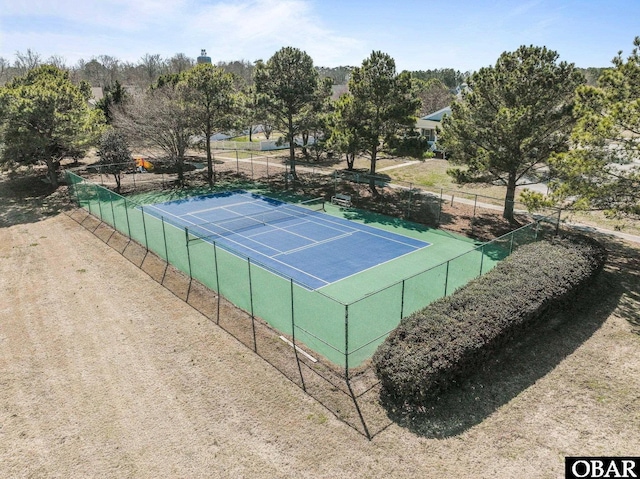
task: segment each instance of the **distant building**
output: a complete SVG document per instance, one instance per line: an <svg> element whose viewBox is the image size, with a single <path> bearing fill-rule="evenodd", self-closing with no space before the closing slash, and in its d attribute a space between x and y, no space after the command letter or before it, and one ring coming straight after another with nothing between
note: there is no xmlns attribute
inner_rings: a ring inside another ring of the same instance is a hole
<svg viewBox="0 0 640 479"><path fill-rule="evenodd" d="M429 142L432 151L434 151L439 158L441 153L444 158L444 152L439 149L437 145L438 132L441 128L442 119L446 116L450 116L452 112L451 107L448 106L437 111L417 119L416 126L421 135L425 136Z"/></svg>
<svg viewBox="0 0 640 479"><path fill-rule="evenodd" d="M201 64L205 63L212 64L211 57L207 56L205 48L201 50L201 54L198 58L197 56L197 64Z"/></svg>

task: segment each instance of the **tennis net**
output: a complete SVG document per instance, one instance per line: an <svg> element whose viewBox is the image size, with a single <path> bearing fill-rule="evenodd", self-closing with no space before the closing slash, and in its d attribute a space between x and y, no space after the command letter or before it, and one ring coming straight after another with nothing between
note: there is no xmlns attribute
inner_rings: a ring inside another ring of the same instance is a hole
<svg viewBox="0 0 640 479"><path fill-rule="evenodd" d="M289 220L294 218L307 216L325 210L324 205L324 198L321 197L294 204L283 204L267 211L254 214L240 216L224 220L194 225L187 227L187 232L195 238L189 238L189 241L200 240L204 240L215 237L227 236L263 226Z"/></svg>

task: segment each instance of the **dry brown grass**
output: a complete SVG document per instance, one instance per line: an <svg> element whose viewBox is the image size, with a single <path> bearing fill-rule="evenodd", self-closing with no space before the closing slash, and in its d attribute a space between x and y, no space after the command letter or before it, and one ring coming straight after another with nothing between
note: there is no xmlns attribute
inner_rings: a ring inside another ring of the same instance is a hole
<svg viewBox="0 0 640 479"><path fill-rule="evenodd" d="M423 477L561 478L565 455L636 455L640 447L640 270L638 246L604 238L612 253L607 269L573 309L563 312L522 342L513 345L478 374L466 381L427 411L392 418L396 421L369 441L340 421L279 372L143 271L116 251L117 241L98 229L94 235L60 210L58 195L29 182L16 183L3 176L0 186L1 218L0 239L0 477L190 477L286 478ZM225 320L233 319L233 310L226 311Z"/></svg>

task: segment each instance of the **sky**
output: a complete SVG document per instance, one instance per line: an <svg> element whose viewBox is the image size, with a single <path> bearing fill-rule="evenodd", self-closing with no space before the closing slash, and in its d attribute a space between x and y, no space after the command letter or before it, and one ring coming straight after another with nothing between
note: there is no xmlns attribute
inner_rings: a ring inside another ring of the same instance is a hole
<svg viewBox="0 0 640 479"><path fill-rule="evenodd" d="M284 46L296 47L308 53L316 66L332 67L346 65L357 66L376 49L394 57L398 71L452 68L465 72L493 65L502 52L515 50L522 45L544 46L557 52L562 60L583 67L607 67L621 49L624 56L631 52L634 38L640 35L640 0L318 0L0 0L0 57L13 64L17 53L35 52L45 61L52 56L61 57L68 66L76 65L80 59L88 61L101 55L108 55L127 62L138 63L145 54L158 54L167 59L180 52L195 59L203 48L214 62L240 60L266 60Z"/></svg>

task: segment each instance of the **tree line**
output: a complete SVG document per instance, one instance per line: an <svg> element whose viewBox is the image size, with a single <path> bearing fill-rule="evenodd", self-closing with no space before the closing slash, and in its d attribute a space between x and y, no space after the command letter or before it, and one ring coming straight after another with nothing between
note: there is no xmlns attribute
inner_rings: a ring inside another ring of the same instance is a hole
<svg viewBox="0 0 640 479"><path fill-rule="evenodd" d="M374 176L379 152L385 150L398 155L411 151L420 158L428 146L414 130L417 116L451 104L452 115L445 118L439 145L457 167L448 171L458 182L498 182L506 186L505 217L512 220L515 189L525 181L551 180L552 196L544 198L530 192L524 196L530 205L559 204L602 209L618 213L639 215L638 198L638 141L640 130L640 40L636 38L631 55L625 59L619 54L610 68L592 74L591 82L574 64L559 61L557 53L543 47L527 46L502 54L494 65L466 75L449 69L420 72L397 72L394 58L376 50L358 66L331 71L316 67L307 52L285 46L266 61L198 65L182 54L165 61L151 54L133 69L146 86L135 90L124 88L121 64L102 57L83 64L82 73L93 72L90 80L78 79L77 72L60 66L57 58L42 66L33 52L22 55L12 69L26 69L0 88L0 159L4 164L45 162L53 185L56 181L56 168L63 157L81 157L89 146L99 144L98 152L103 161L127 157L130 145L159 147L176 166L180 179L186 150L196 143L206 151L208 182L216 182L210 139L215 132L252 130L261 124L265 132L278 131L289 148L290 175L296 181L296 149L319 158L328 151L344 155L349 169L357 155L366 155L370 162L369 172ZM104 84L106 93L95 109L89 106L91 84ZM332 99L332 84L346 79L347 93ZM454 97L450 86L464 80L466 87ZM376 196L374 179L369 186Z"/></svg>
<svg viewBox="0 0 640 479"><path fill-rule="evenodd" d="M69 72L73 82L87 81L92 87L106 87L112 85L117 81L121 84L144 88L151 86L161 75L182 73L196 65L196 59L180 53L164 58L159 54L145 54L136 62L123 61L114 56L104 54L95 56L87 60L81 59L74 65L68 65L63 57L55 55L47 58L43 57L38 53L28 49L24 52L17 51L13 61L0 56L0 86L16 77L23 76L30 70L45 64L52 65ZM463 83L471 72L462 72L449 68L411 72L415 78L425 81L436 79L453 91ZM245 60L219 61L215 65L241 78L248 84L252 83L256 62ZM315 66L320 78L330 78L334 85L346 85L355 66L339 66L335 67Z"/></svg>

